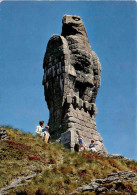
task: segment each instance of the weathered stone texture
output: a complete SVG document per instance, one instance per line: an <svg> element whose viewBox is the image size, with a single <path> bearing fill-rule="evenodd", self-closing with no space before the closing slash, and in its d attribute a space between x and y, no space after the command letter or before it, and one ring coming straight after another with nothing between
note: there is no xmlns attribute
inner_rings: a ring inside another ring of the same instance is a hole
<svg viewBox="0 0 137 195"><path fill-rule="evenodd" d="M95 117L97 113L97 109L95 103L96 96L100 85L100 78L101 66L98 58L95 52L91 50L86 31L83 23L80 17L71 15L64 15L63 20L62 32L61 36L57 35L53 35L50 39L48 43L43 65L44 71L43 83L44 87L45 95L50 114L49 123L50 128L52 137L56 138L60 137L62 133L70 131L70 134L66 133L66 137L68 135L75 135L77 130L81 133L84 139L84 143L88 146L91 139L95 139L95 146L97 150L106 154L106 150L102 142L103 141L100 135L96 129ZM69 136L70 138L68 142L69 147L73 147L75 139L72 142L72 136ZM65 133L63 136L62 140L64 140Z"/></svg>
<svg viewBox="0 0 137 195"><path fill-rule="evenodd" d="M124 183L133 184L135 188L136 186L137 188L137 177L135 173L131 171L120 171L116 173L113 173L109 174L107 178L101 179L97 179L93 180L90 184L85 185L77 189L75 192L69 194L83 194L85 192L95 192L97 194L108 194L107 192L109 192L109 194L128 194L136 195L136 192L130 189L128 186L124 185Z"/></svg>
<svg viewBox="0 0 137 195"><path fill-rule="evenodd" d="M8 139L8 135L5 129L1 127L0 128L0 140L4 140Z"/></svg>

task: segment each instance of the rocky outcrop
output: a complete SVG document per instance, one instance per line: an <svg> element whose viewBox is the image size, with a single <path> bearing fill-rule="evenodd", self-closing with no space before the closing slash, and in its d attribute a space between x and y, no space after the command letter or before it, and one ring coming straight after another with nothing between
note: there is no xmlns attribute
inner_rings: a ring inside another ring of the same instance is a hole
<svg viewBox="0 0 137 195"><path fill-rule="evenodd" d="M7 191L11 189L16 188L19 186L25 185L24 182L25 181L29 181L34 177L36 176L36 173L34 173L32 174L27 176L21 177L14 179L10 185L6 187L0 189L0 195L9 194Z"/></svg>
<svg viewBox="0 0 137 195"><path fill-rule="evenodd" d="M101 153L106 153L106 150L103 144L103 141L96 127L95 117L97 113L97 109L95 103L96 98L97 94L100 84L100 80L101 66L98 58L95 52L91 48L88 39L87 33L83 23L79 16L71 15L64 15L62 22L62 35L53 35L50 39L48 43L43 65L44 71L43 83L44 87L45 99L47 103L49 110L50 115L49 122L50 130L52 137L56 139L61 136L61 141L66 148L74 148L75 143L77 139L76 132L77 130L83 137L83 141L88 148L92 138L95 142L95 146L97 151Z"/></svg>
<svg viewBox="0 0 137 195"><path fill-rule="evenodd" d="M109 157L115 159L125 160L132 161L132 159L128 159L128 158L120 154L105 154L102 156Z"/></svg>
<svg viewBox="0 0 137 195"><path fill-rule="evenodd" d="M4 140L8 139L8 135L5 129L1 127L0 128L0 140Z"/></svg>
<svg viewBox="0 0 137 195"><path fill-rule="evenodd" d="M95 192L97 194L107 194L107 192L111 193L112 194L119 194L119 192L124 192L121 194L130 194L135 195L136 193L133 189L131 185L129 184L133 184L136 189L137 189L137 178L136 174L131 171L120 171L120 172L109 174L107 178L103 179L97 179L93 180L90 184L82 186L82 187L79 188L74 192L70 194L77 194L87 192Z"/></svg>

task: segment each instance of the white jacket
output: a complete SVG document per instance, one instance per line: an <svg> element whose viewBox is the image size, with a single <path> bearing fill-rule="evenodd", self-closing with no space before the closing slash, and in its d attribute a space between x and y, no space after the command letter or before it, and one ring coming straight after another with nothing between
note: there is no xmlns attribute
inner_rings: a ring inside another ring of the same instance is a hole
<svg viewBox="0 0 137 195"><path fill-rule="evenodd" d="M42 136L42 129L44 129L40 126L37 126L35 131L37 136L37 134L41 136Z"/></svg>

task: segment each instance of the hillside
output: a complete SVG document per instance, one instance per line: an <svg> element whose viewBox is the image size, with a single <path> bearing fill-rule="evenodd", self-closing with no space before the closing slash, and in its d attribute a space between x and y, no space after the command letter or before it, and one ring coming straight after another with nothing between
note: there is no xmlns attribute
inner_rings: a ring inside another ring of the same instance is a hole
<svg viewBox="0 0 137 195"><path fill-rule="evenodd" d="M0 194L26 194L30 195L37 194L55 195L62 194L100 194L104 192L106 194L137 194L137 162L131 160L117 159L113 157L105 157L98 154L84 151L79 153L71 152L68 150L63 148L60 143L54 142L50 142L49 144L45 144L43 141L29 133L23 133L17 129L13 129L10 127L3 127L7 131L9 138L5 141L0 140ZM95 185L101 185L101 189L99 192L100 186L99 186L94 189ZM88 187L92 181L92 189ZM88 189L84 190L86 185Z"/></svg>

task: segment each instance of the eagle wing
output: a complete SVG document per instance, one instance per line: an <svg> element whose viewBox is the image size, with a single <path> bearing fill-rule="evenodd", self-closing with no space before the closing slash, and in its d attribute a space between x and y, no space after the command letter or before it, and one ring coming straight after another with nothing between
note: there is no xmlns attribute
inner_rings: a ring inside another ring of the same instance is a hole
<svg viewBox="0 0 137 195"><path fill-rule="evenodd" d="M92 55L93 69L93 76L94 74L93 78L94 82L93 97L94 101L95 101L97 95L98 89L99 89L101 80L100 79L101 69L101 65L99 61L99 59L95 52L93 51L92 50Z"/></svg>
<svg viewBox="0 0 137 195"><path fill-rule="evenodd" d="M57 97L60 97L60 94L63 94L64 79L63 78L66 71L67 66L69 62L68 61L68 50L66 41L64 37L57 35L53 35L50 39L47 45L47 49L44 57L43 64L44 73L43 80L42 84L44 85L44 90L45 98L47 102L49 108L51 108L51 107L55 100L56 101L61 101L61 97L59 100L57 100ZM55 99L56 96L56 100Z"/></svg>

